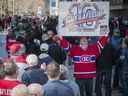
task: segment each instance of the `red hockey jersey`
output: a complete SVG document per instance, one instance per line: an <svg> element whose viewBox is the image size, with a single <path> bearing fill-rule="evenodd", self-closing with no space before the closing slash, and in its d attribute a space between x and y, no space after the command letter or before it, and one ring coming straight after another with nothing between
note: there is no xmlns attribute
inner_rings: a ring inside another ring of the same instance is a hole
<svg viewBox="0 0 128 96"><path fill-rule="evenodd" d="M11 95L11 90L16 86L19 84L21 84L21 82L17 81L4 80L0 80L0 96L11 96L10 93Z"/></svg>
<svg viewBox="0 0 128 96"><path fill-rule="evenodd" d="M73 61L74 65L74 74L76 78L92 78L96 77L96 58L98 58L99 54L99 50L96 44L92 45L89 45L87 49L86 50L82 50L79 46L74 46L70 51L70 55Z"/></svg>
<svg viewBox="0 0 128 96"><path fill-rule="evenodd" d="M16 63L22 63L27 64L26 59L27 55L26 54L22 54L22 55L16 57L15 60L16 58Z"/></svg>
<svg viewBox="0 0 128 96"><path fill-rule="evenodd" d="M107 39L109 39L107 37L103 37L95 44L89 45L87 49L86 50L82 50L79 45L73 46L72 47L69 51L70 53L70 57L72 58L74 65L74 74L77 79L80 78L95 78L96 76L96 60L100 54L100 49L104 47L103 46L107 43ZM67 46L69 45L67 42Z"/></svg>

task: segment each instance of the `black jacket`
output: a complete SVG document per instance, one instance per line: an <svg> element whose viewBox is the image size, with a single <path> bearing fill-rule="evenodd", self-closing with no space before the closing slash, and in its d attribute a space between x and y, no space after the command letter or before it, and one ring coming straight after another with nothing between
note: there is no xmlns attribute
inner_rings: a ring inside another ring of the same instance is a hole
<svg viewBox="0 0 128 96"><path fill-rule="evenodd" d="M43 72L45 71L41 69L37 66L33 66L35 67L31 67L24 69L26 70L22 76L22 82L27 85L31 84L32 83L38 83L42 85L46 83L48 79L47 75Z"/></svg>
<svg viewBox="0 0 128 96"><path fill-rule="evenodd" d="M57 45L59 44L54 43L52 45L51 43L48 54L59 64L63 64L63 63L66 59L66 54L64 50L62 50L64 49L60 47L62 46Z"/></svg>
<svg viewBox="0 0 128 96"><path fill-rule="evenodd" d="M101 51L101 53L98 59L97 60L97 71L111 70L112 70L112 65L114 65L116 60L114 59L116 59L115 56L115 50L111 44L109 42Z"/></svg>

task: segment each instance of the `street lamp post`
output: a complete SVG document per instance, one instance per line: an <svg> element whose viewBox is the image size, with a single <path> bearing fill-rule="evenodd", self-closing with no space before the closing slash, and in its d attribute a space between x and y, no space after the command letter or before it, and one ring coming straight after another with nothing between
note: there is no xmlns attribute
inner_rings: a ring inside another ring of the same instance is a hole
<svg viewBox="0 0 128 96"><path fill-rule="evenodd" d="M13 0L13 16L15 13L15 0Z"/></svg>
<svg viewBox="0 0 128 96"><path fill-rule="evenodd" d="M2 17L3 5L3 0L1 0L1 6L0 4L1 8L1 15Z"/></svg>

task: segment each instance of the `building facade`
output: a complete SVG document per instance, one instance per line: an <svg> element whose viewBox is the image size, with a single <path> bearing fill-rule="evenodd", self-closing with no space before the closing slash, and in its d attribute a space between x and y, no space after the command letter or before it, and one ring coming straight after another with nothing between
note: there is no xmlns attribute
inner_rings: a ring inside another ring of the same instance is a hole
<svg viewBox="0 0 128 96"><path fill-rule="evenodd" d="M3 15L1 14L8 15L6 14L14 15L18 15L27 14L31 15L32 14L36 15L36 14L40 7L42 11L42 14L44 11L44 13L48 11L49 11L49 0L0 0L0 14Z"/></svg>
<svg viewBox="0 0 128 96"><path fill-rule="evenodd" d="M128 0L91 0L94 1L109 1L110 3L110 15L113 16L128 16L127 12L128 14Z"/></svg>
<svg viewBox="0 0 128 96"><path fill-rule="evenodd" d="M0 0L0 12L1 16L2 14L6 15L7 14L14 15L16 14L21 15L25 14L30 15L36 15L39 10L41 10L43 15L44 14L45 14L49 12L50 8L50 0ZM128 11L128 0L87 0L90 1L109 1L110 3L111 15L128 15L127 13ZM58 0L61 1L77 1L75 0ZM86 0L82 0L84 1Z"/></svg>

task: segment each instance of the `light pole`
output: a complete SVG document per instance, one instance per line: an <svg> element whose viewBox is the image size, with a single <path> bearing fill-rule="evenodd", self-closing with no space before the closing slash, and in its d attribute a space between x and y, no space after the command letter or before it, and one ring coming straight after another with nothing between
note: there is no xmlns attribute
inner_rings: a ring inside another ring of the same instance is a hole
<svg viewBox="0 0 128 96"><path fill-rule="evenodd" d="M0 4L1 8L1 15L2 17L3 7L3 0L1 0L1 6Z"/></svg>
<svg viewBox="0 0 128 96"><path fill-rule="evenodd" d="M15 0L13 0L13 17L15 13Z"/></svg>

